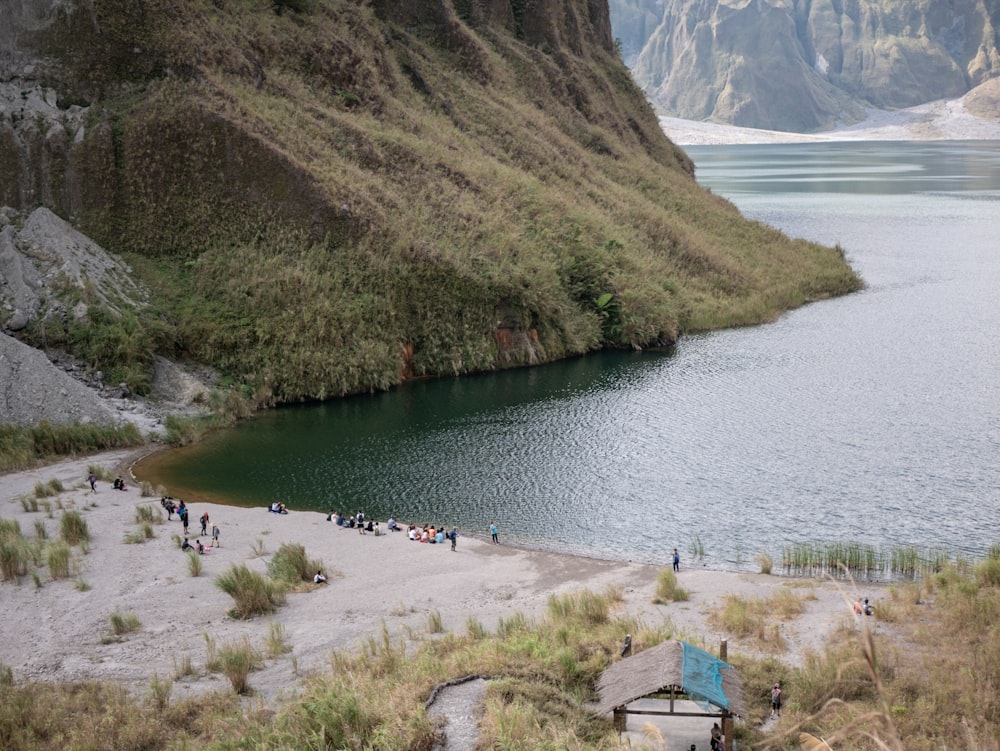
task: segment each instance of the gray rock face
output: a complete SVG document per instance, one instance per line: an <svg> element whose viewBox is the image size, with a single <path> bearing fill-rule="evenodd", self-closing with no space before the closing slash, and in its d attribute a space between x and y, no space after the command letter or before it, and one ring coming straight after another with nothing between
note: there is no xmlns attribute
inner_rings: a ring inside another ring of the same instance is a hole
<svg viewBox="0 0 1000 751"><path fill-rule="evenodd" d="M94 391L53 365L43 353L4 334L0 334L0 423L24 426L36 425L44 421L59 424L76 421L106 425L116 424L121 421L116 411Z"/></svg>
<svg viewBox="0 0 1000 751"><path fill-rule="evenodd" d="M67 216L78 214L81 201L81 190L75 171L73 156L83 141L88 107L60 100L60 94L53 88L42 85L41 80L51 80L52 61L34 52L31 46L34 36L51 25L58 15L84 12L82 7L66 0L4 0L0 5L0 176L0 204L24 209L42 205L53 206Z"/></svg>
<svg viewBox="0 0 1000 751"><path fill-rule="evenodd" d="M33 320L52 315L71 315L79 319L87 315L86 302L69 302L79 293L116 311L139 305L146 299L146 293L132 280L130 268L46 208L39 208L31 213L20 230L10 223L0 229L0 325L12 331L20 330Z"/></svg>
<svg viewBox="0 0 1000 751"><path fill-rule="evenodd" d="M612 23L623 36L623 53L632 66L637 81L667 115L696 120L709 120L749 127L802 132L826 129L860 118L864 105L893 110L942 99L959 97L983 82L1000 75L999 29L1000 6L980 0L885 2L881 0L790 2L786 0L611 0Z"/></svg>

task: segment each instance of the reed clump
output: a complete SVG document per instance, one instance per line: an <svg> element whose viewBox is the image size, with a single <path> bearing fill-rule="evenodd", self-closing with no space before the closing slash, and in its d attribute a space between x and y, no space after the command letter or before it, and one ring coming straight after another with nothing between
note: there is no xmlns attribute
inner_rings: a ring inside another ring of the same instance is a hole
<svg viewBox="0 0 1000 751"><path fill-rule="evenodd" d="M306 582L312 582L316 572L323 569L322 561L308 558L304 545L284 542L274 554L268 564L268 573L273 579L290 587L299 586Z"/></svg>
<svg viewBox="0 0 1000 751"><path fill-rule="evenodd" d="M234 601L233 615L242 618L250 618L272 612L285 602L285 594L283 589L277 582L249 569L244 565L233 565L230 569L217 577L216 584L220 589L231 596Z"/></svg>
<svg viewBox="0 0 1000 751"><path fill-rule="evenodd" d="M212 642L209 657L205 668L211 672L221 672L229 679L235 694L245 694L249 692L248 678L251 671L262 669L264 663L261 653L252 647L246 638L239 641L216 646Z"/></svg>
<svg viewBox="0 0 1000 751"><path fill-rule="evenodd" d="M54 457L91 454L112 449L143 445L145 440L136 426L130 423L119 426L102 426L94 424L79 424L55 425L44 421L35 426L25 427L9 425L0 425L0 473L15 471L36 466Z"/></svg>
<svg viewBox="0 0 1000 751"><path fill-rule="evenodd" d="M109 617L114 635L119 636L134 632L140 629L142 625L135 613L130 611L124 614L116 609Z"/></svg>
<svg viewBox="0 0 1000 751"><path fill-rule="evenodd" d="M90 541L90 535L88 526L86 521L78 511L72 510L65 510L60 518L60 533L63 540L69 545L73 546Z"/></svg>
<svg viewBox="0 0 1000 751"><path fill-rule="evenodd" d="M858 580L877 580L887 578L911 580L928 576L940 570L950 562L948 551L932 548L921 549L910 545L901 545L884 548L862 543L838 541L826 543L797 543L785 546L782 552L782 567L786 573L799 576L823 576L827 575Z"/></svg>
<svg viewBox="0 0 1000 751"><path fill-rule="evenodd" d="M48 547L46 553L47 563L50 575L54 579L63 579L71 577L71 548L65 541L59 540L51 543Z"/></svg>
<svg viewBox="0 0 1000 751"><path fill-rule="evenodd" d="M689 593L683 588L678 583L676 575L671 569L663 568L657 573L656 588L656 595L653 601L657 604L662 604L673 602L686 601L689 597Z"/></svg>

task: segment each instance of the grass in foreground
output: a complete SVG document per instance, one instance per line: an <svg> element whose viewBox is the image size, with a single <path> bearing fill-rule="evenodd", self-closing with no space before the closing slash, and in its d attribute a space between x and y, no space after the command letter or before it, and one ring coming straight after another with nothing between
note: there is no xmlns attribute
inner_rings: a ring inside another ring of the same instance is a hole
<svg viewBox="0 0 1000 751"><path fill-rule="evenodd" d="M246 714L228 697L201 697L197 704L178 702L161 709L167 686L157 686L150 701L135 702L114 686L18 686L15 676L0 682L0 741L13 751L49 748L55 736L63 749L122 748L163 749L193 747L229 751L240 749L367 748L389 751L431 748L435 734L423 704L435 684L467 675L490 676L481 726L484 744L490 748L608 750L621 748L609 721L592 717L583 709L598 675L614 659L623 634L633 634L633 651L640 652L672 634L617 615L620 592L552 597L545 619L535 623L517 612L501 621L496 634L489 634L470 620L461 633L443 633L411 644L384 631L350 652L331 655L329 672L309 679L299 695L276 713ZM763 751L823 748L821 738L836 750L903 751L928 751L951 748L997 751L994 717L1000 716L1000 696L994 689L1000 670L1000 590L991 580L999 554L973 566L945 568L917 592L911 583L893 589L891 597L905 651L887 629L840 632L821 653L807 655L801 668L792 668L773 657L754 659L730 652L730 661L740 670L750 715L736 733L742 747ZM774 732L764 736L756 728L768 711L769 688L780 679L786 695L785 714ZM236 669L254 665L249 645L237 643Z"/></svg>

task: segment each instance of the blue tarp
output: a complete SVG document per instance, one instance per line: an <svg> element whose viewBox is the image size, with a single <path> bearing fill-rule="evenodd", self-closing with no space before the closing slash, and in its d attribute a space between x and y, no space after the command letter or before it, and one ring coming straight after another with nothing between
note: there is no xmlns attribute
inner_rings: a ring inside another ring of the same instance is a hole
<svg viewBox="0 0 1000 751"><path fill-rule="evenodd" d="M682 685L685 692L693 698L703 699L711 704L724 709L729 709L729 701L723 690L721 670L726 669L731 669L731 666L709 653L686 642L681 642L683 648L682 653Z"/></svg>

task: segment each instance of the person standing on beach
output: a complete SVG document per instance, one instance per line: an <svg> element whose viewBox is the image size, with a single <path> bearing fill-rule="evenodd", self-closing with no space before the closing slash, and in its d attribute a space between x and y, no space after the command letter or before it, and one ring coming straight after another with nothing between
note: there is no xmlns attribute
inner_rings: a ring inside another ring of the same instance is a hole
<svg viewBox="0 0 1000 751"><path fill-rule="evenodd" d="M220 533L219 526L215 523L213 523L212 528L212 540L211 547L220 547L219 539Z"/></svg>
<svg viewBox="0 0 1000 751"><path fill-rule="evenodd" d="M457 542L457 535L458 537L457 528L453 528L449 535L451 543L451 550L456 552Z"/></svg>
<svg viewBox="0 0 1000 751"><path fill-rule="evenodd" d="M209 520L209 516L208 511L204 512L200 518L201 528L201 535L208 535L207 527Z"/></svg>
<svg viewBox="0 0 1000 751"><path fill-rule="evenodd" d="M782 693L780 683L775 683L771 693L771 717L781 717Z"/></svg>
<svg viewBox="0 0 1000 751"><path fill-rule="evenodd" d="M495 544L499 544L498 537L498 529L496 521L492 521L490 525L490 531L492 542Z"/></svg>
<svg viewBox="0 0 1000 751"><path fill-rule="evenodd" d="M88 480L93 493L96 493L96 475L92 472L88 475Z"/></svg>
<svg viewBox="0 0 1000 751"><path fill-rule="evenodd" d="M679 571L679 559L680 561L678 550L674 547L672 555L672 568L675 573Z"/></svg>

